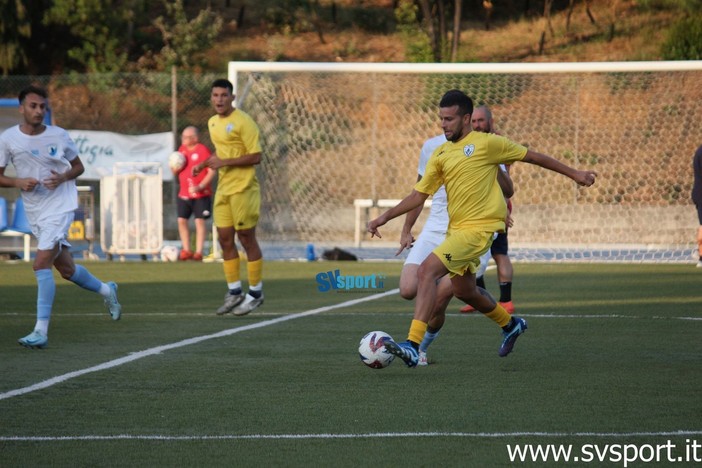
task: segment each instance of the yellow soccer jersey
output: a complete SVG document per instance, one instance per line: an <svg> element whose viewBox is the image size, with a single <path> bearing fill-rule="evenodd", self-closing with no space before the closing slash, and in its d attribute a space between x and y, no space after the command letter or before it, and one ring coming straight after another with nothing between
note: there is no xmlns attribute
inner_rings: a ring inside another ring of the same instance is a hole
<svg viewBox="0 0 702 468"><path fill-rule="evenodd" d="M441 185L445 185L448 201L449 231L462 229L481 230L488 232L504 231L507 209L504 197L496 179L500 163L509 164L524 158L527 151L525 147L503 137L497 135L472 131L459 142L445 142L435 150L428 162L424 176L414 187L417 191L432 195Z"/></svg>
<svg viewBox="0 0 702 468"><path fill-rule="evenodd" d="M244 155L261 152L258 127L251 117L240 109L235 109L230 115L223 117L216 115L210 118L208 122L208 129L218 157L224 159L238 158ZM241 167L235 166L226 166L218 169L217 193L225 195L240 193L251 187L258 185L254 166Z"/></svg>

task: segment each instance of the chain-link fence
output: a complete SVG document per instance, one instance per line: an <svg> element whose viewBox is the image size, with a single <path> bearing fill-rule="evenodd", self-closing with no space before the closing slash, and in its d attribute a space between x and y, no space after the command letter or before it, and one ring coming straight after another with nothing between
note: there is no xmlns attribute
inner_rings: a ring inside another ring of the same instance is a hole
<svg viewBox="0 0 702 468"><path fill-rule="evenodd" d="M451 87L465 90L477 102L491 105L498 130L509 138L578 167L594 169L600 173L596 186L583 190L564 177L526 164L516 164L512 172L515 183L515 226L510 235L512 245L617 245L692 246L697 220L690 201L692 156L702 138L702 71L669 71L663 72L523 74L432 74L276 72L240 74L237 91L245 98L240 106L254 117L261 129L264 158L257 170L262 184L263 201L259 235L262 240L281 242L350 243L354 238L354 199L403 198L416 180L417 157L423 140L439 133L437 104L442 94ZM175 138L187 124L202 128L202 141L211 147L205 125L212 112L209 100L210 84L222 75L159 74L114 74L106 75L68 75L45 77L0 77L0 97L14 97L23 86L36 82L48 88L54 123L68 129L101 130L129 134L175 131ZM164 184L165 239L177 239L173 184ZM398 237L402 219L384 228L385 240L394 241Z"/></svg>

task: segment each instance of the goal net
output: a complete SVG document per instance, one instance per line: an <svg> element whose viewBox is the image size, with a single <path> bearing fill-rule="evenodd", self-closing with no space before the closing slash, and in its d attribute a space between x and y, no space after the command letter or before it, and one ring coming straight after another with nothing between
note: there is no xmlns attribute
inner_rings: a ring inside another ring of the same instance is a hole
<svg viewBox="0 0 702 468"><path fill-rule="evenodd" d="M251 114L260 126L264 156L259 172L263 202L259 233L263 241L282 243L311 242L321 245L397 246L403 216L382 228L383 242L371 241L356 228L381 211L378 201L406 197L416 180L419 151L425 139L441 133L438 118L438 102L445 91L455 88L465 91L476 103L490 105L498 131L510 139L579 168L596 170L599 175L595 186L583 189L564 176L525 163L514 164L511 172L516 191L513 198L515 226L510 231L510 250L525 259L603 259L686 261L695 260L697 219L690 197L692 181L692 155L702 141L702 62L662 62L538 64L369 64L229 62L229 77L235 85L239 107ZM423 221L421 217L414 230L418 234Z"/></svg>

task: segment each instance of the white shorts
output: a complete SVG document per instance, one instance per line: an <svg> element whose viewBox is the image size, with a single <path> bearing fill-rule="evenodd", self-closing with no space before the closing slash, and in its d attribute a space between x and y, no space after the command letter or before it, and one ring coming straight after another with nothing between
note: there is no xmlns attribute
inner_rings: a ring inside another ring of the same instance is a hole
<svg viewBox="0 0 702 468"><path fill-rule="evenodd" d="M72 245L67 241L67 234L74 219L74 212L69 212L49 216L43 219L39 225L33 225L32 228L33 233L38 240L37 249L42 250L52 250L58 244L69 247Z"/></svg>
<svg viewBox="0 0 702 468"><path fill-rule="evenodd" d="M425 231L423 230L410 249L409 253L404 263L407 264L421 264L435 248L443 242L445 238L445 232L431 231Z"/></svg>

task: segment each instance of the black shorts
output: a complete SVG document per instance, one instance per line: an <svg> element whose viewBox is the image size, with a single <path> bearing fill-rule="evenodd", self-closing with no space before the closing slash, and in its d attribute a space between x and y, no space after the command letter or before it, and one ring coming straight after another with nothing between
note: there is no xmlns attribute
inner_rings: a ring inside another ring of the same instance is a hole
<svg viewBox="0 0 702 468"><path fill-rule="evenodd" d="M698 218L700 226L702 226L702 204L697 204L696 206L697 210Z"/></svg>
<svg viewBox="0 0 702 468"><path fill-rule="evenodd" d="M211 197L205 197L194 199L183 199L179 197L177 199L177 214L178 218L189 219L193 214L195 218L209 219L211 217L212 207L211 208L212 202Z"/></svg>
<svg viewBox="0 0 702 468"><path fill-rule="evenodd" d="M507 233L498 233L497 237L494 239L490 249L492 256L499 255L508 255L508 242Z"/></svg>

